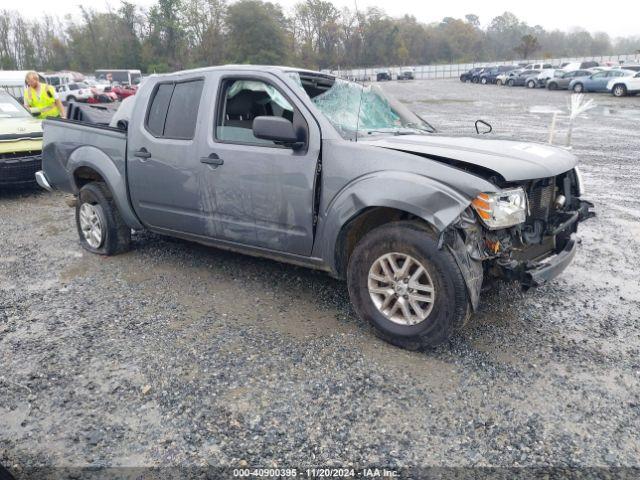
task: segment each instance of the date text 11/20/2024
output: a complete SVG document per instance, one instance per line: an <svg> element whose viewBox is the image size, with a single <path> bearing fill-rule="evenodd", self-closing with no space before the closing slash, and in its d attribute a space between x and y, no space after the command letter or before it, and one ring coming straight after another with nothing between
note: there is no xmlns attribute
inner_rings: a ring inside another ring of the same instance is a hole
<svg viewBox="0 0 640 480"><path fill-rule="evenodd" d="M289 477L293 478L297 477L308 478L396 478L400 475L397 470L382 468L363 468L359 469L349 468L310 468L306 469L286 468L242 468L233 470L233 477L256 477L275 478Z"/></svg>

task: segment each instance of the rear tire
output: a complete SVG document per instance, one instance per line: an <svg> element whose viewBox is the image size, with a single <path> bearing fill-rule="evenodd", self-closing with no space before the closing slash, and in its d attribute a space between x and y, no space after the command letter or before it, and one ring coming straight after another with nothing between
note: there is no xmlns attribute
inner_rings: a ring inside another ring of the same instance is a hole
<svg viewBox="0 0 640 480"><path fill-rule="evenodd" d="M394 345L411 350L439 345L449 339L456 329L462 327L469 315L470 309L465 281L451 253L445 249L438 249L438 237L427 227L417 222L401 221L385 224L367 233L357 244L349 260L347 275L348 288L352 304L360 318L370 323L379 337ZM391 278L390 282L379 278ZM430 287L433 291L425 294ZM403 272L405 265L408 271Z"/></svg>
<svg viewBox="0 0 640 480"><path fill-rule="evenodd" d="M612 94L616 97L623 97L627 95L627 90L625 85L621 84L615 84L612 90Z"/></svg>
<svg viewBox="0 0 640 480"><path fill-rule="evenodd" d="M109 190L104 182L92 182L85 185L80 189L76 206L76 225L82 247L93 253L110 256L128 251L130 247L131 229L124 222Z"/></svg>
<svg viewBox="0 0 640 480"><path fill-rule="evenodd" d="M480 80L480 83L484 85L488 84L487 83L487 79L486 77L482 77Z"/></svg>
<svg viewBox="0 0 640 480"><path fill-rule="evenodd" d="M77 101L75 97L73 96L68 96L66 102L67 100L67 103L71 102L75 102Z"/></svg>
<svg viewBox="0 0 640 480"><path fill-rule="evenodd" d="M513 87L515 83L516 82L512 79L510 79L511 80L508 80L507 84L509 85L507 86Z"/></svg>
<svg viewBox="0 0 640 480"><path fill-rule="evenodd" d="M557 83L553 82L552 82L547 85L548 90L557 90L558 86Z"/></svg>
<svg viewBox="0 0 640 480"><path fill-rule="evenodd" d="M531 89L535 88L536 84L533 80L531 80L527 82L527 87Z"/></svg>
<svg viewBox="0 0 640 480"><path fill-rule="evenodd" d="M496 85L498 86L502 86L503 83L502 80L498 79L496 81Z"/></svg>

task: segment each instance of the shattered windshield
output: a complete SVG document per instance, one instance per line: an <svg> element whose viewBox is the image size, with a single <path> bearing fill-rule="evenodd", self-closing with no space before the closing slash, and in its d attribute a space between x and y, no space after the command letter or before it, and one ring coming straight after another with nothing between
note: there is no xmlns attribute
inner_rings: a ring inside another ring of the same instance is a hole
<svg viewBox="0 0 640 480"><path fill-rule="evenodd" d="M435 132L432 127L402 104L388 95L378 85L363 85L339 79L335 79L330 87L320 91L313 89L318 85L309 85L304 75L301 84L319 110L333 125L343 138L350 140L376 134L396 135L430 133ZM301 81L296 79L296 83Z"/></svg>

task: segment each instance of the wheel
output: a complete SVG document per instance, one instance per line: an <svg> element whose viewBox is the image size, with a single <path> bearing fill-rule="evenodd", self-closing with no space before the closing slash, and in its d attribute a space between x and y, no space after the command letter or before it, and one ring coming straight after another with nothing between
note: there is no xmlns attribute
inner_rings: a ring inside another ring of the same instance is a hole
<svg viewBox="0 0 640 480"><path fill-rule="evenodd" d="M128 251L130 246L131 230L124 222L106 185L102 182L92 182L83 186L80 190L76 204L76 224L81 244L85 249L93 253L105 255L112 255Z"/></svg>
<svg viewBox="0 0 640 480"><path fill-rule="evenodd" d="M556 82L552 82L548 84L547 87L550 90L557 90L558 86Z"/></svg>
<svg viewBox="0 0 640 480"><path fill-rule="evenodd" d="M536 84L535 81L531 80L527 82L527 87L531 89L535 88Z"/></svg>
<svg viewBox="0 0 640 480"><path fill-rule="evenodd" d="M512 79L509 79L507 83L509 85L507 86L513 87L515 83L516 82Z"/></svg>
<svg viewBox="0 0 640 480"><path fill-rule="evenodd" d="M477 77L472 77L471 81L473 82L471 83L477 83L479 82L479 78Z"/></svg>
<svg viewBox="0 0 640 480"><path fill-rule="evenodd" d="M487 79L486 77L482 77L480 80L480 83L484 85L487 84Z"/></svg>
<svg viewBox="0 0 640 480"><path fill-rule="evenodd" d="M622 97L627 95L627 90L625 85L621 84L618 84L613 87L612 92L615 97Z"/></svg>
<svg viewBox="0 0 640 480"><path fill-rule="evenodd" d="M573 91L576 93L581 93L584 91L584 87L582 83L576 83L573 87Z"/></svg>
<svg viewBox="0 0 640 480"><path fill-rule="evenodd" d="M67 102L76 102L76 98L73 96L68 96L67 98Z"/></svg>
<svg viewBox="0 0 640 480"><path fill-rule="evenodd" d="M496 81L496 85L498 86L502 86L503 83L501 79L497 79Z"/></svg>
<svg viewBox="0 0 640 480"><path fill-rule="evenodd" d="M372 325L377 335L394 345L413 350L423 347L431 347L446 341L453 333L455 329L460 328L468 317L470 307L465 283L461 273L451 253L445 249L438 249L438 237L429 229L416 222L402 221L383 225L369 232L357 244L349 260L347 275L348 289L353 306L360 317Z"/></svg>

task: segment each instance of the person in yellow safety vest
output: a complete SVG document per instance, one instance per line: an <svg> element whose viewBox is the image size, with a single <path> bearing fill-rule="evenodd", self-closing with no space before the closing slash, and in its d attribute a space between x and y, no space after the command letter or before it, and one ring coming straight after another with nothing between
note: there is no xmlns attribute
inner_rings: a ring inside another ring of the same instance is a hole
<svg viewBox="0 0 640 480"><path fill-rule="evenodd" d="M26 90L24 96L24 106L35 116L40 119L52 117L65 117L65 111L61 101L59 99L54 87L41 82L37 73L32 71L25 76Z"/></svg>

